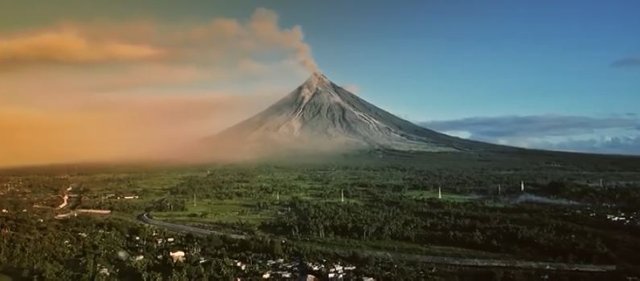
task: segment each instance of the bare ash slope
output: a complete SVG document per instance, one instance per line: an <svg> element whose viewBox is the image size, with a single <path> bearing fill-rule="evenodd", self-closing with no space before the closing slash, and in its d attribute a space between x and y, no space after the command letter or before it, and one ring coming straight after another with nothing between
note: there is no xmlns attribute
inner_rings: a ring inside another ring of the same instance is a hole
<svg viewBox="0 0 640 281"><path fill-rule="evenodd" d="M218 134L213 139L247 148L259 146L274 150L292 148L327 149L336 148L340 149L361 148L386 149L405 151L443 152L502 150L509 148L451 137L416 125L375 106L333 83L321 73L314 73L308 80L291 93L262 112Z"/></svg>

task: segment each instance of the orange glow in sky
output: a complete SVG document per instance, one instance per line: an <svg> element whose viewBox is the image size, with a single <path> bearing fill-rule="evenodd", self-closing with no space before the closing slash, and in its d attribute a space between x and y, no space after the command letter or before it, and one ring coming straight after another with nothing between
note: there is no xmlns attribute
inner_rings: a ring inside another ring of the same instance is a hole
<svg viewBox="0 0 640 281"><path fill-rule="evenodd" d="M170 25L152 20L71 22L64 21L41 27L0 33L0 166L7 166L82 161L161 159L175 157L186 147L258 111L293 88L315 68L310 48L304 41L300 26L282 28L274 11L258 9L248 18L213 18L205 22L186 21Z"/></svg>

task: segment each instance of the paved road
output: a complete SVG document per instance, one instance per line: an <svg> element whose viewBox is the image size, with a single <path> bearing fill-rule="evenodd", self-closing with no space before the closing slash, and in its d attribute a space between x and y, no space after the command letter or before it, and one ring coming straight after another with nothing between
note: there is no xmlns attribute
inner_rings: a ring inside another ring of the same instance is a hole
<svg viewBox="0 0 640 281"><path fill-rule="evenodd" d="M225 233L218 231L204 229L190 226L171 223L161 221L150 218L146 212L138 216L138 220L150 225L163 228L175 232L186 233L190 233L197 236L220 235L224 235L234 239L247 239L247 236L243 235Z"/></svg>
<svg viewBox="0 0 640 281"><path fill-rule="evenodd" d="M610 265L571 264L565 263L542 262L513 260L483 259L434 256L412 254L394 253L382 251L370 250L358 250L361 254L378 257L387 257L401 260L414 261L429 263L459 266L482 267L495 267L552 270L574 271L589 272L607 272L616 270L616 265ZM185 233L190 233L197 236L218 235L225 235L234 239L248 239L249 237L245 235L231 234L184 225L170 223L157 220L150 218L146 212L138 216L138 220L150 225L152 225L176 232ZM336 251L346 255L350 254L353 250L342 250L338 249Z"/></svg>

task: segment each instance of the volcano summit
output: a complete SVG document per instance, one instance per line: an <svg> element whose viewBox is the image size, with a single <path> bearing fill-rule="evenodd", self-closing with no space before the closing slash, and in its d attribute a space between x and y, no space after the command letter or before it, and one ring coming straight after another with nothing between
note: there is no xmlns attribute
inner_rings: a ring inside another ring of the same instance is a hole
<svg viewBox="0 0 640 281"><path fill-rule="evenodd" d="M215 144L223 147L232 145L246 151L261 151L274 152L288 150L324 150L379 149L406 151L440 152L456 152L491 149L497 146L452 137L419 126L398 117L366 101L332 82L322 73L314 73L306 81L292 92L260 113L225 130L212 138Z"/></svg>

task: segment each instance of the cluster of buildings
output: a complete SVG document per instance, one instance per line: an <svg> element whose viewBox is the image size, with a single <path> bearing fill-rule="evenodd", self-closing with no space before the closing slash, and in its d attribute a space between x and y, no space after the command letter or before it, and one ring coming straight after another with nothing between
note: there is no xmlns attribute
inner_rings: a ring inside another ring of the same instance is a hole
<svg viewBox="0 0 640 281"><path fill-rule="evenodd" d="M316 262L306 262L302 267L305 269L301 269L300 263L294 262L287 262L283 259L278 259L276 260L267 260L266 265L269 269L262 274L262 279L285 280L293 280L293 278L297 276L297 280L306 280L310 281L317 280L334 280L353 279L355 274L356 266L350 265L344 265L340 263L328 263L324 259L322 263ZM374 279L370 277L364 277L363 280L370 281L374 281ZM237 266L241 266L244 271L244 266L241 262L237 261Z"/></svg>
<svg viewBox="0 0 640 281"><path fill-rule="evenodd" d="M254 276L267 280L339 280L352 278L355 273L356 266L337 263L331 263L324 260L320 262L309 262L303 263L296 261L288 261L282 259L267 259L251 263L247 263L236 259L232 260L233 265L239 272L243 272L247 274L254 274L256 271L261 272L259 276ZM198 257L201 251L200 247L196 246L183 245L173 237L161 237L154 231L151 235L155 238L150 241L146 241L138 236L127 236L131 239L135 246L141 249L145 245L151 243L157 247L164 247L171 250L158 254L157 258L162 259L167 255L174 263L187 262L188 256L197 257L200 263L205 263L210 260L205 257ZM144 255L137 255L130 258L133 262L144 259ZM374 278L365 278L364 280L372 281ZM239 277L235 280L244 280L244 278Z"/></svg>
<svg viewBox="0 0 640 281"><path fill-rule="evenodd" d="M266 265L269 269L262 274L262 279L274 279L291 278L298 270L298 264L294 262L285 262L284 259L278 259L276 260L267 260Z"/></svg>
<svg viewBox="0 0 640 281"><path fill-rule="evenodd" d="M620 212L616 214L607 214L606 217L610 221L622 223L626 225L629 224L633 224L640 225L640 214L637 213L639 212L635 212L628 214L624 212Z"/></svg>
<svg viewBox="0 0 640 281"><path fill-rule="evenodd" d="M111 193L103 196L104 199L108 199L125 200L139 199L139 196L134 194L119 194Z"/></svg>
<svg viewBox="0 0 640 281"><path fill-rule="evenodd" d="M631 213L620 211L615 211L611 210L607 211L598 211L596 208L595 210L589 207L588 207L584 213L583 210L575 210L574 213L579 214L584 214L596 218L603 218L609 221L623 224L628 225L636 225L640 226L640 211L630 212ZM608 207L614 207L612 206L605 206ZM568 212L564 214L569 214Z"/></svg>
<svg viewBox="0 0 640 281"><path fill-rule="evenodd" d="M340 280L345 278L352 274L356 267L352 265L344 265L340 263L331 263L327 264L325 260L324 263L316 263L308 262L307 265L312 271L325 276L331 280Z"/></svg>
<svg viewBox="0 0 640 281"><path fill-rule="evenodd" d="M23 182L21 178L17 178L15 179L10 179L6 182L3 183L2 186L6 191L11 191L15 189L21 189ZM0 190L0 195L4 193L5 191Z"/></svg>

